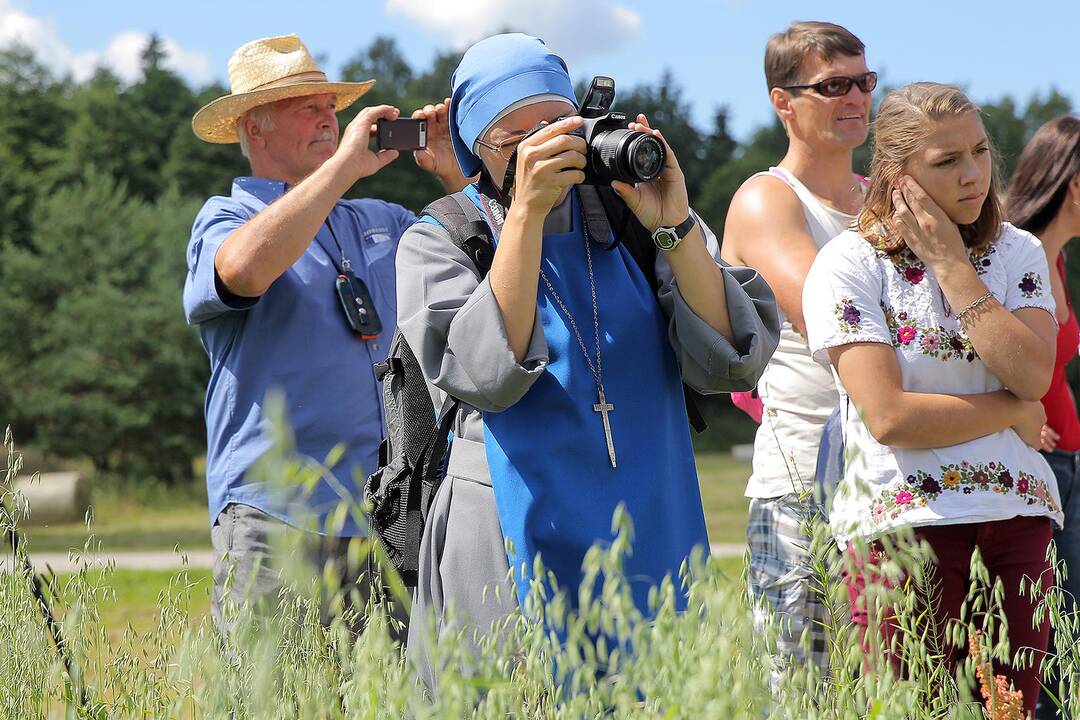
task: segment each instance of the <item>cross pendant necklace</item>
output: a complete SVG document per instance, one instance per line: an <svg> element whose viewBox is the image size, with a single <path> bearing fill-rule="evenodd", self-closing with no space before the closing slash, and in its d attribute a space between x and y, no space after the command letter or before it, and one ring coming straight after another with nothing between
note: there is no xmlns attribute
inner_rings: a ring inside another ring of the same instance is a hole
<svg viewBox="0 0 1080 720"><path fill-rule="evenodd" d="M598 388L598 394L599 402L593 405L594 412L601 413L610 464L614 469L616 466L616 458L612 434L611 431L608 413L614 411L614 405L606 402L603 386L601 384Z"/></svg>
<svg viewBox="0 0 1080 720"><path fill-rule="evenodd" d="M594 365L573 317L568 308L555 290L543 269L540 270L540 276L554 300L562 310L568 321L596 384L598 395L598 403L593 404L592 409L601 415L609 462L612 468L617 468L616 456L609 415L615 408L613 404L607 402L602 379L602 369L597 297L591 257L590 243L588 225L583 208L581 213L593 312L596 361Z"/></svg>

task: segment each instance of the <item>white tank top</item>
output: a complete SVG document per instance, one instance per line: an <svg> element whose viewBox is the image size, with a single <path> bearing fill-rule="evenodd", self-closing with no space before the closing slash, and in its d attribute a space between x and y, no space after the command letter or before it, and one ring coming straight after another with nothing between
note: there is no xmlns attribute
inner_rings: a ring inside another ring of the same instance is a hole
<svg viewBox="0 0 1080 720"><path fill-rule="evenodd" d="M746 497L769 498L800 491L812 485L822 427L839 400L831 372L813 360L805 338L798 334L785 318L782 324L777 348L759 380L758 389L765 411L755 439L753 470L746 489ZM807 225L819 249L847 228L856 218L828 206L788 171L778 166L753 176L768 175L782 180L793 190L802 204Z"/></svg>

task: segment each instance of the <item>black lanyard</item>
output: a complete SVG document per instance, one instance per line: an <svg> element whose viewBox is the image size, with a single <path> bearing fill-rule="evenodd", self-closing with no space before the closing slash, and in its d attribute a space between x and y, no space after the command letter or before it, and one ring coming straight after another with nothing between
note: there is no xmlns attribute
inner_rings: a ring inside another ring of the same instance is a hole
<svg viewBox="0 0 1080 720"><path fill-rule="evenodd" d="M336 236L328 215L325 221L325 225L337 249L340 258L340 262L336 261L334 253L328 248L324 244L316 233L315 239L323 250L326 252L339 275L344 275L346 272L351 271L351 263L344 251L343 247Z"/></svg>
<svg viewBox="0 0 1080 720"><path fill-rule="evenodd" d="M328 215L325 224L340 254L340 266L335 262L333 253L325 247L316 234L315 239L330 258L338 273L335 283L335 290L340 302L348 328L359 338L365 340L373 340L382 332L382 325L372 297L366 283L352 271L351 263L346 254L334 231Z"/></svg>

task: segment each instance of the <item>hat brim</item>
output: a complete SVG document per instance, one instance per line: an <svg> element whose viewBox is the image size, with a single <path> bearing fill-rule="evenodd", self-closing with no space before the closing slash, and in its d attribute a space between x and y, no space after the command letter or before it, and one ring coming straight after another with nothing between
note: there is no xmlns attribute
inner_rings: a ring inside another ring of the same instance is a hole
<svg viewBox="0 0 1080 720"><path fill-rule="evenodd" d="M337 96L336 110L340 111L350 106L374 85L375 79L362 82L302 82L251 92L227 95L216 99L197 111L192 119L192 128L196 136L207 142L225 144L239 142L236 125L237 119L255 107L285 99L317 94L329 93Z"/></svg>

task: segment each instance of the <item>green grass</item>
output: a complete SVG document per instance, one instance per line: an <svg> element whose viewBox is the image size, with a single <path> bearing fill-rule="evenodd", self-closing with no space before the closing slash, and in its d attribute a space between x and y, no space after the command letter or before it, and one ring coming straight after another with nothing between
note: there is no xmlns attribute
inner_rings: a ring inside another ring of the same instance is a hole
<svg viewBox="0 0 1080 720"><path fill-rule="evenodd" d="M199 491L159 489L138 491L108 490L96 494L94 501L93 536L105 553L132 550L168 550L177 545L190 550L210 548L210 542L205 498ZM727 453L698 453L697 463L709 537L712 542L744 543L747 502L743 491L750 466L734 461ZM106 580L115 593L100 603L103 625L116 640L129 626L140 635L153 629L157 619L160 595L179 574L176 570L113 570ZM85 523L69 523L42 527L27 527L22 530L30 538L30 552L63 551L82 548L90 534ZM210 570L192 569L185 571L189 582L193 582L191 614L194 621L206 617L209 609ZM731 583L741 583L742 557L728 557L719 561ZM92 581L100 577L100 572L89 573ZM60 583L65 582L68 576L60 575Z"/></svg>
<svg viewBox="0 0 1080 720"><path fill-rule="evenodd" d="M134 484L96 489L93 499L94 514L91 529L83 522L24 527L23 531L30 541L30 552L62 552L72 549L82 549L91 533L103 552L146 550L170 550L178 545L185 550L209 549L211 545L205 488L200 481L184 488L168 488L161 486L139 487ZM728 453L700 453L696 454L699 479L710 541L716 543L744 543L748 500L743 495L750 466L734 461Z"/></svg>
<svg viewBox="0 0 1080 720"><path fill-rule="evenodd" d="M109 637L116 643L130 628L138 637L153 631L158 621L162 600L168 590L181 582L190 586L189 616L196 622L209 617L210 595L212 579L210 569L192 568L181 571L173 570L134 570L118 569L107 571L98 570L85 572L82 581L93 586L107 585L111 590L96 604L101 616L101 625L108 630ZM71 582L74 576L69 573L56 576L57 583L62 587Z"/></svg>
<svg viewBox="0 0 1080 720"><path fill-rule="evenodd" d="M92 500L93 514L89 529L86 522L79 522L23 527L23 533L29 539L31 552L62 552L72 549L81 550L92 533L95 540L93 550L99 546L104 553L134 550L170 550L178 545L187 551L211 548L205 486L200 483L178 488L158 486L139 488L132 484L126 487L118 486L95 489Z"/></svg>
<svg viewBox="0 0 1080 720"><path fill-rule="evenodd" d="M744 494L746 481L750 473L750 465L734 461L729 453L699 453L696 458L705 517L710 541L714 543L745 543L748 501Z"/></svg>
<svg viewBox="0 0 1080 720"><path fill-rule="evenodd" d="M108 629L108 636L117 643L129 629L140 637L155 629L164 595L170 588L181 582L191 586L189 616L194 625L203 620L209 621L210 596L212 585L211 570L194 568L182 571L170 570L112 570L103 578L103 571L88 572L85 579L93 586L106 585L112 590L98 604L102 626ZM716 561L727 582L732 588L742 583L743 561L742 557L726 557ZM71 580L72 575L60 574L55 579L62 586Z"/></svg>
<svg viewBox="0 0 1080 720"><path fill-rule="evenodd" d="M847 619L846 593L836 572L815 571L825 602L839 603L827 619L832 663L827 684L812 664L793 663L781 675L774 694L768 685L769 655L776 627L755 627L745 590L742 557L695 559L688 564L687 612L677 611L679 594L670 582L652 592L650 613L643 617L633 599L633 581L621 573L632 534L630 518L618 511L612 521L618 537L592 549L584 561L587 579L571 613L567 598L534 586L527 608L543 602L544 623L517 614L473 645L467 634L446 633L429 641L439 689L437 697L424 698L377 611L356 642L340 618L328 630L300 603L287 599L275 616L238 619L235 639L226 655L207 615L211 579L207 570L163 571L84 570L56 579L54 607L63 624L72 671L69 675L59 661L24 578L12 573L0 575L0 706L0 717L165 718L418 718L473 717L485 720L544 717L553 720L606 717L663 720L706 717L804 719L869 716L881 720L908 718L984 718L973 684L974 664L964 663L954 675L942 658L953 650L922 641L930 631L918 598L928 594L927 558L919 547L896 545L886 565L888 578L911 577L911 583L871 583L867 595L895 609L894 619L905 631L894 648L910 677L894 677L879 639L865 649ZM746 468L722 456L699 457L706 510L715 542L740 540L746 504L741 495ZM966 623L950 623L946 635L961 646L979 630L984 640L975 653L980 667L991 671L988 659L1008 660L998 593L987 585L988 573L976 555ZM104 529L128 525L149 506L177 512L186 502L139 492L115 496L116 516L101 518ZM1068 646L1055 658L1071 685L1061 693L1080 712L1080 647ZM1050 591L1045 608L1051 625L1068 638L1080 631L1080 618L1064 612L1060 591ZM826 526L814 524L812 550L828 543Z"/></svg>

